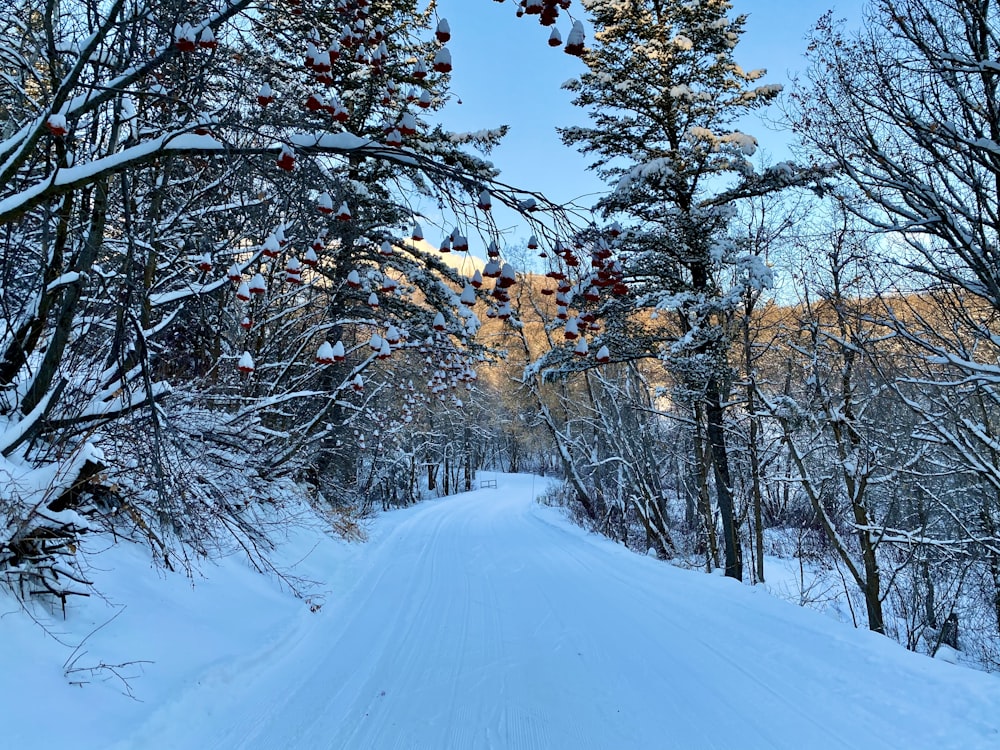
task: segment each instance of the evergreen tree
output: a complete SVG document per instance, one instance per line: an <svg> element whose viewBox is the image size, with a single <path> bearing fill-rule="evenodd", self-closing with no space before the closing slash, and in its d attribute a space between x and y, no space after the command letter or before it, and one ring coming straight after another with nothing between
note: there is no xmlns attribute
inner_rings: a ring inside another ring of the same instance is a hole
<svg viewBox="0 0 1000 750"><path fill-rule="evenodd" d="M744 29L745 16L728 17L732 5L724 0L704 0L682 3L659 0L587 0L584 4L591 15L596 44L582 53L587 72L565 84L591 118L592 125L561 128L562 139L591 158L591 166L612 188L595 206L607 218L619 217L628 227L622 235L617 228L596 239L598 250L610 243L617 251L610 297L599 303L598 312L608 326L604 338L616 360L659 357L677 382L675 397L689 405L707 437L717 504L722 516L726 576L742 577L742 555L733 495L725 425L725 405L728 397L730 332L745 285L768 286L770 274L760 258L729 238L729 225L740 201L816 177L786 164L759 173L750 161L758 142L738 129L742 117L776 99L780 86L758 84L764 70L746 71L735 62L734 50ZM644 324L632 313L649 308L674 314L672 326Z"/></svg>

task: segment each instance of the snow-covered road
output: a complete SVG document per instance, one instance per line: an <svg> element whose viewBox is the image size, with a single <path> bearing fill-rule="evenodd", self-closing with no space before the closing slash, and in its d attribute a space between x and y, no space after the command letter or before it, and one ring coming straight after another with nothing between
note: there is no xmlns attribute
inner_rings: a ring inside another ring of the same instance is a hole
<svg viewBox="0 0 1000 750"><path fill-rule="evenodd" d="M557 512L531 503L532 478L499 474L500 488L477 491L399 511L363 554L353 587L300 627L238 663L216 669L197 685L162 705L117 748L304 750L326 749L631 748L696 750L702 748L935 748L1000 748L1000 679L910 654L886 639L848 628L747 587L638 556L568 525Z"/></svg>

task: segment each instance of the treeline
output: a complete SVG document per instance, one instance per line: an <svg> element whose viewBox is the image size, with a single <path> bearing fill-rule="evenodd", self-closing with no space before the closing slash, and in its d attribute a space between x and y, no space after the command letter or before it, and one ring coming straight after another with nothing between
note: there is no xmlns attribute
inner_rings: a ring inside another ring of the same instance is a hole
<svg viewBox="0 0 1000 750"><path fill-rule="evenodd" d="M587 72L566 84L593 124L563 129L563 139L587 155L610 189L594 208L613 224L580 232L556 255L555 312L543 312L544 334L522 335L512 348L525 358L522 386L535 399L541 431L551 438L567 479L566 500L591 525L634 546L741 578L767 579L766 555L776 551L827 568L856 623L932 653L944 643L966 647L974 660L995 667L1000 619L997 349L1000 114L995 107L998 10L993 3L879 0L867 12L864 31L849 33L825 15L809 42L810 72L783 101L806 164L753 165L757 140L737 129L745 113L777 97L777 87L759 84L763 71L745 71L732 57L745 18L728 16L730 4L593 3L591 9L599 43L584 55ZM627 295L590 294L608 274ZM597 365L592 350L600 343L610 364ZM804 566L801 597L809 600Z"/></svg>

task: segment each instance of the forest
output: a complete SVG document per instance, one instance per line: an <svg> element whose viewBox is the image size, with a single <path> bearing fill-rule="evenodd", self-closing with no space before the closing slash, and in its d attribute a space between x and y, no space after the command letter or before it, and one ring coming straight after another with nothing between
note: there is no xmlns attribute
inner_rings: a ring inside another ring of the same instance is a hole
<svg viewBox="0 0 1000 750"><path fill-rule="evenodd" d="M515 0L487 11L516 13L532 41L580 58L580 74L566 83L579 117L558 130L606 187L591 205L556 204L530 185L509 185L489 157L507 129L449 130L449 4L463 0L11 0L0 13L0 583L10 596L60 607L101 587L76 559L81 539L98 533L147 547L159 565L178 572L239 549L259 570L281 576L268 553L289 497L305 498L336 532L350 537L370 514L477 487L477 470L536 473L562 480L546 501L567 508L584 527L671 563L759 585L768 579L767 558L795 559L802 569L800 604L840 600L853 623L931 655L945 644L989 671L1000 668L1000 14L993 0L870 0L860 31L825 13L808 38L808 71L785 89L738 62L745 19L738 0ZM747 117L766 111L793 134L795 160L767 163ZM498 212L519 217L514 231Z"/></svg>

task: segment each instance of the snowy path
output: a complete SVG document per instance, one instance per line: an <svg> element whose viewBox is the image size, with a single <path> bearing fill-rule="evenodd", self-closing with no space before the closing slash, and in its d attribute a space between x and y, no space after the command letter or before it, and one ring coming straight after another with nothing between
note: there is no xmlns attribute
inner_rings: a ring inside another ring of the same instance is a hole
<svg viewBox="0 0 1000 750"><path fill-rule="evenodd" d="M119 748L294 750L342 749L599 748L810 748L1000 748L1000 679L909 654L884 639L848 628L724 579L678 570L587 535L563 522L555 511L531 504L531 477L500 475L500 486L403 510L365 551L355 587L268 650L217 671L158 709Z"/></svg>

